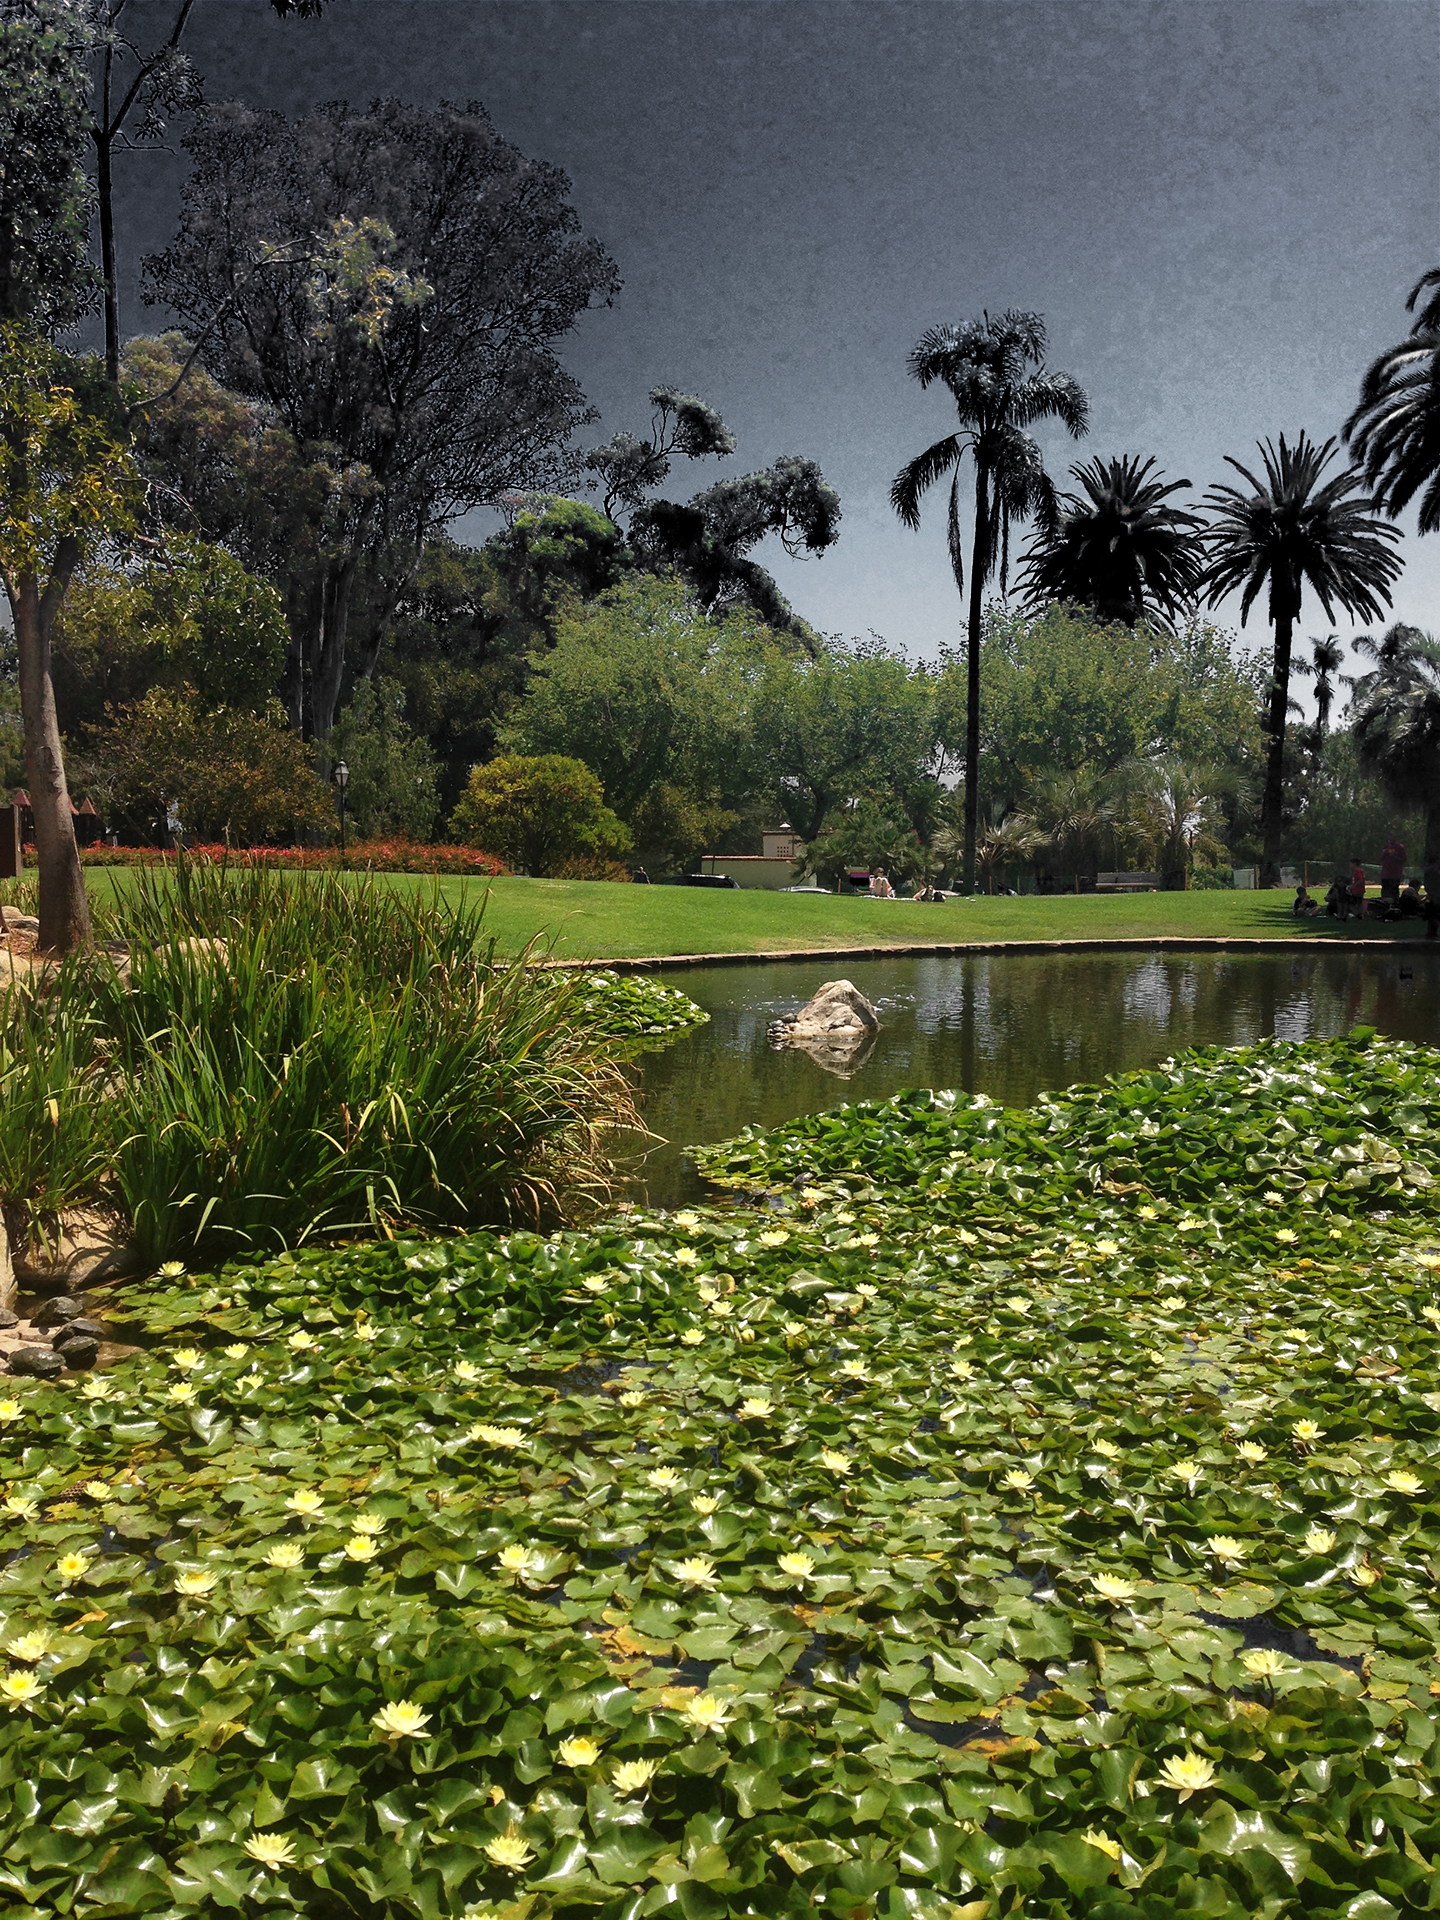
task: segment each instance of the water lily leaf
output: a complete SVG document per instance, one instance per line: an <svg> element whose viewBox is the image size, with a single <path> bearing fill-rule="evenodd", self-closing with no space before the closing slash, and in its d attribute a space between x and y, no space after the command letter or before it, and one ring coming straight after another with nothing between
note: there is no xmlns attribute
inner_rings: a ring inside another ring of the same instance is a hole
<svg viewBox="0 0 1440 1920"><path fill-rule="evenodd" d="M1208 1813L1201 1824L1198 1844L1201 1851L1232 1856L1251 1849L1261 1850L1277 1862L1295 1885L1303 1878L1311 1856L1310 1845L1301 1836L1283 1832L1262 1809L1238 1810L1220 1801Z"/></svg>

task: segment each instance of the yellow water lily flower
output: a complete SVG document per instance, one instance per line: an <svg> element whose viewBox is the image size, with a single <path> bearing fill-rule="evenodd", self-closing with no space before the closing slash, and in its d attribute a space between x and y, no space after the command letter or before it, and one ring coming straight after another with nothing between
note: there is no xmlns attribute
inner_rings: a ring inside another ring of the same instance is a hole
<svg viewBox="0 0 1440 1920"><path fill-rule="evenodd" d="M1249 1550L1245 1542L1232 1536L1218 1535L1209 1537L1206 1543L1207 1550L1222 1566L1240 1566L1247 1557Z"/></svg>
<svg viewBox="0 0 1440 1920"><path fill-rule="evenodd" d="M1312 1525L1304 1537L1304 1545L1311 1554L1327 1554L1333 1551L1337 1543L1336 1533L1322 1526Z"/></svg>
<svg viewBox="0 0 1440 1920"><path fill-rule="evenodd" d="M1108 1459L1114 1459L1120 1456L1121 1450L1116 1444L1104 1438L1092 1440L1090 1446L1091 1450L1102 1457Z"/></svg>
<svg viewBox="0 0 1440 1920"><path fill-rule="evenodd" d="M110 1392L110 1384L104 1377L97 1374L88 1374L82 1382L81 1391L85 1398L92 1400L101 1400L107 1398ZM14 1416L6 1416L4 1409L7 1405L16 1407L18 1413L18 1402L0 1402L0 1420Z"/></svg>
<svg viewBox="0 0 1440 1920"><path fill-rule="evenodd" d="M680 1336L681 1342L688 1346L697 1346L703 1342L704 1335L699 1329L691 1327L684 1330Z"/></svg>
<svg viewBox="0 0 1440 1920"><path fill-rule="evenodd" d="M973 1364L964 1358L957 1358L950 1363L950 1370L958 1379L966 1380L972 1377L974 1373Z"/></svg>
<svg viewBox="0 0 1440 1920"><path fill-rule="evenodd" d="M677 1225L688 1231L698 1228L701 1224L699 1216L689 1209L675 1213L672 1217L673 1224Z"/></svg>
<svg viewBox="0 0 1440 1920"><path fill-rule="evenodd" d="M634 1389L628 1389L619 1396L619 1404L623 1407L630 1409L636 1408L644 1404L645 1396L641 1391Z"/></svg>
<svg viewBox="0 0 1440 1920"><path fill-rule="evenodd" d="M1367 1589L1378 1583L1382 1576L1379 1569L1372 1567L1367 1564L1362 1563L1351 1569L1350 1578L1362 1588Z"/></svg>
<svg viewBox="0 0 1440 1920"><path fill-rule="evenodd" d="M709 1310L712 1314L721 1318L727 1318L733 1311L733 1303L727 1299L717 1299L709 1303Z"/></svg>
<svg viewBox="0 0 1440 1920"><path fill-rule="evenodd" d="M287 1339L287 1345L293 1350L299 1352L311 1350L319 1344L317 1338L304 1329L298 1329Z"/></svg>
<svg viewBox="0 0 1440 1920"><path fill-rule="evenodd" d="M789 1320L783 1324L781 1331L783 1336L788 1340L794 1340L806 1335L808 1331L804 1323L793 1320Z"/></svg>
<svg viewBox="0 0 1440 1920"><path fill-rule="evenodd" d="M877 1298L879 1294L879 1288L873 1284L865 1283L859 1283L854 1287L854 1292L863 1299L868 1301Z"/></svg>
<svg viewBox="0 0 1440 1920"><path fill-rule="evenodd" d="M188 1570L179 1572L175 1576L175 1590L182 1595L189 1597L199 1597L210 1593L218 1583L218 1576L211 1570Z"/></svg>
<svg viewBox="0 0 1440 1920"><path fill-rule="evenodd" d="M1134 1583L1122 1577L1103 1572L1090 1575L1090 1584L1100 1598L1115 1602L1122 1602L1133 1598L1138 1590Z"/></svg>
<svg viewBox="0 0 1440 1920"><path fill-rule="evenodd" d="M1440 1324L1440 1307L1432 1304L1422 1308L1422 1317L1434 1324Z"/></svg>
<svg viewBox="0 0 1440 1920"><path fill-rule="evenodd" d="M673 1570L677 1578L686 1586L709 1589L715 1586L717 1577L714 1562L703 1556L690 1556L676 1563Z"/></svg>
<svg viewBox="0 0 1440 1920"><path fill-rule="evenodd" d="M692 1697L684 1708L685 1717L697 1728L706 1732L716 1731L729 1724L732 1717L725 1710L725 1705L719 1697L707 1691L703 1691Z"/></svg>
<svg viewBox="0 0 1440 1920"><path fill-rule="evenodd" d="M1424 1482L1413 1472L1403 1469L1394 1469L1385 1476L1385 1484L1390 1490L1407 1495L1416 1495L1424 1490Z"/></svg>
<svg viewBox="0 0 1440 1920"><path fill-rule="evenodd" d="M225 1356L233 1361L239 1361L248 1357L250 1349L243 1343L235 1343L224 1347L223 1352Z"/></svg>
<svg viewBox="0 0 1440 1920"><path fill-rule="evenodd" d="M800 1551L792 1551L779 1556L777 1564L782 1572L802 1583L814 1573L817 1563L811 1555Z"/></svg>
<svg viewBox="0 0 1440 1920"><path fill-rule="evenodd" d="M1119 1254L1121 1250L1119 1244L1111 1238L1101 1238L1094 1243L1094 1251L1106 1257L1113 1257Z"/></svg>
<svg viewBox="0 0 1440 1920"><path fill-rule="evenodd" d="M1158 1210L1149 1204L1144 1204L1137 1209L1138 1217L1151 1222L1159 1217Z"/></svg>
<svg viewBox="0 0 1440 1920"><path fill-rule="evenodd" d="M516 1450L523 1444L524 1434L519 1427L477 1423L468 1430L466 1438L472 1441L481 1441L488 1445L505 1450Z"/></svg>
<svg viewBox="0 0 1440 1920"><path fill-rule="evenodd" d="M83 1577L87 1571L90 1563L87 1556L78 1552L72 1552L61 1556L56 1562L56 1571L64 1583L68 1584Z"/></svg>
<svg viewBox="0 0 1440 1920"><path fill-rule="evenodd" d="M5 1650L12 1658L31 1665L44 1657L54 1644L52 1635L44 1628L32 1630L5 1643Z"/></svg>
<svg viewBox="0 0 1440 1920"><path fill-rule="evenodd" d="M1106 1834L1092 1828L1086 1830L1081 1837L1084 1843L1104 1853L1117 1862L1122 1856L1122 1848L1119 1842Z"/></svg>
<svg viewBox="0 0 1440 1920"><path fill-rule="evenodd" d="M0 1695L13 1707L29 1708L44 1692L44 1684L33 1673L21 1670L15 1670L6 1673L0 1680Z"/></svg>
<svg viewBox="0 0 1440 1920"><path fill-rule="evenodd" d="M350 1523L351 1531L356 1534L378 1536L384 1531L388 1523L384 1516L368 1511L356 1515Z"/></svg>
<svg viewBox="0 0 1440 1920"><path fill-rule="evenodd" d="M376 1556L377 1548L374 1538L368 1535L356 1533L347 1540L344 1550L348 1558L357 1562L368 1562Z"/></svg>
<svg viewBox="0 0 1440 1920"><path fill-rule="evenodd" d="M1172 1312L1182 1310L1186 1304L1182 1295L1172 1293L1161 1298L1158 1303L1160 1309Z"/></svg>
<svg viewBox="0 0 1440 1920"><path fill-rule="evenodd" d="M1240 1459L1252 1464L1257 1464L1263 1462L1267 1459L1267 1450L1260 1444L1248 1441L1244 1441L1238 1444L1236 1451Z"/></svg>
<svg viewBox="0 0 1440 1920"><path fill-rule="evenodd" d="M1203 1463L1193 1457L1178 1459L1171 1464L1167 1470L1171 1475L1191 1484L1203 1474Z"/></svg>
<svg viewBox="0 0 1440 1920"><path fill-rule="evenodd" d="M1176 1222L1176 1231L1191 1231L1203 1229L1205 1222L1197 1217L1187 1215Z"/></svg>
<svg viewBox="0 0 1440 1920"><path fill-rule="evenodd" d="M503 1834L483 1844L483 1851L494 1866L518 1872L535 1858L534 1851L526 1842L512 1821Z"/></svg>
<svg viewBox="0 0 1440 1920"><path fill-rule="evenodd" d="M171 1356L171 1365L182 1370L194 1370L202 1365L204 1356L200 1349L193 1347L186 1347L176 1350Z"/></svg>
<svg viewBox="0 0 1440 1920"><path fill-rule="evenodd" d="M184 1275L186 1271L185 1263L180 1261L168 1261L161 1264L158 1270L161 1276L170 1279L178 1278Z"/></svg>
<svg viewBox="0 0 1440 1920"><path fill-rule="evenodd" d="M357 1323L353 1331L353 1337L361 1342L369 1344L375 1342L378 1336L378 1327L373 1323L369 1322Z"/></svg>
<svg viewBox="0 0 1440 1920"><path fill-rule="evenodd" d="M501 1549L497 1557L501 1566L518 1577L527 1577L542 1563L542 1555L533 1548L517 1542L509 1544Z"/></svg>
<svg viewBox="0 0 1440 1920"><path fill-rule="evenodd" d="M11 1495L6 1498L3 1504L3 1511L17 1518L25 1520L33 1520L38 1512L37 1503L32 1499L19 1495Z"/></svg>
<svg viewBox="0 0 1440 1920"><path fill-rule="evenodd" d="M288 1510L307 1520L315 1518L323 1511L325 1497L317 1490L310 1487L302 1487L286 1499L285 1505Z"/></svg>
<svg viewBox="0 0 1440 1920"><path fill-rule="evenodd" d="M608 1292L610 1288L610 1282L602 1276L589 1276L582 1280L583 1289L593 1294L598 1295Z"/></svg>
<svg viewBox="0 0 1440 1920"><path fill-rule="evenodd" d="M1269 1680L1286 1670L1284 1656L1276 1650L1268 1648L1251 1648L1241 1654L1241 1663L1251 1677Z"/></svg>
<svg viewBox="0 0 1440 1920"><path fill-rule="evenodd" d="M1028 1315L1032 1309L1032 1302L1025 1296L1015 1295L1006 1299L1004 1303L1007 1308L1022 1316Z"/></svg>
<svg viewBox="0 0 1440 1920"><path fill-rule="evenodd" d="M1003 1476L1002 1485L1008 1489L1016 1491L1027 1491L1034 1486L1034 1479L1032 1475L1023 1469L1011 1469Z"/></svg>
<svg viewBox="0 0 1440 1920"><path fill-rule="evenodd" d="M767 1398L751 1397L743 1401L740 1409L741 1417L748 1419L767 1419L774 1411L773 1403Z"/></svg>
<svg viewBox="0 0 1440 1920"><path fill-rule="evenodd" d="M611 1780L612 1789L618 1794L624 1795L640 1791L647 1787L658 1770L659 1762L651 1760L629 1760L616 1765Z"/></svg>
<svg viewBox="0 0 1440 1920"><path fill-rule="evenodd" d="M372 1723L386 1738L418 1737L430 1723L431 1715L412 1702L401 1700L387 1705L372 1716Z"/></svg>
<svg viewBox="0 0 1440 1920"><path fill-rule="evenodd" d="M844 1378L862 1381L867 1381L870 1377L868 1366L861 1358L849 1358L839 1364L838 1373Z"/></svg>
<svg viewBox="0 0 1440 1920"><path fill-rule="evenodd" d="M272 1567L282 1570L293 1570L303 1565L305 1557L304 1550L298 1542L281 1541L269 1549L265 1556L266 1563Z"/></svg>
<svg viewBox="0 0 1440 1920"><path fill-rule="evenodd" d="M584 1735L571 1737L562 1741L558 1749L558 1756L563 1764L577 1769L594 1765L601 1756L602 1748L594 1739Z"/></svg>
<svg viewBox="0 0 1440 1920"><path fill-rule="evenodd" d="M1293 1423L1291 1431L1295 1440L1303 1444L1309 1444L1321 1438L1324 1430L1314 1421L1309 1419L1302 1419Z"/></svg>
<svg viewBox="0 0 1440 1920"><path fill-rule="evenodd" d="M188 1381L173 1383L168 1389L167 1396L172 1402L183 1405L193 1404L198 1397L196 1385Z"/></svg>
<svg viewBox="0 0 1440 1920"><path fill-rule="evenodd" d="M849 1457L843 1453L827 1447L822 1449L819 1457L821 1462L828 1470L842 1477L850 1473L853 1464Z"/></svg>
<svg viewBox="0 0 1440 1920"><path fill-rule="evenodd" d="M1271 1189L1265 1191L1262 1195L1262 1201L1268 1205L1275 1206L1284 1205L1284 1195L1278 1191Z"/></svg>
<svg viewBox="0 0 1440 1920"><path fill-rule="evenodd" d="M777 1248L786 1244L791 1236L788 1230L780 1228L761 1231L757 1237L759 1244L769 1248Z"/></svg>
<svg viewBox="0 0 1440 1920"><path fill-rule="evenodd" d="M853 1244L859 1247L872 1248L878 1245L880 1240L880 1235L875 1232L865 1232L855 1237Z"/></svg>
<svg viewBox="0 0 1440 1920"><path fill-rule="evenodd" d="M721 1503L719 1496L699 1494L692 1496L690 1504L695 1511L703 1516L707 1516L715 1512Z"/></svg>
<svg viewBox="0 0 1440 1920"><path fill-rule="evenodd" d="M683 1268L692 1268L698 1265L700 1257L696 1250L684 1246L672 1250L671 1257L674 1264Z"/></svg>
<svg viewBox="0 0 1440 1920"><path fill-rule="evenodd" d="M452 1371L454 1378L463 1383L472 1383L481 1379L481 1368L471 1361L461 1360L454 1363Z"/></svg>
<svg viewBox="0 0 1440 1920"><path fill-rule="evenodd" d="M263 1832L255 1834L244 1842L244 1852L268 1870L274 1871L293 1863L295 1858L293 1843L286 1837L276 1834Z"/></svg>
<svg viewBox="0 0 1440 1920"><path fill-rule="evenodd" d="M1159 1783L1177 1791L1182 1802L1214 1784L1217 1777L1213 1763L1205 1756L1190 1751L1181 1756L1168 1756L1160 1767Z"/></svg>
<svg viewBox="0 0 1440 1920"><path fill-rule="evenodd" d="M24 1412L23 1404L15 1398L0 1399L0 1424L9 1424L21 1418ZM97 1376L89 1376L84 1384L88 1388L93 1380L99 1381Z"/></svg>
<svg viewBox="0 0 1440 1920"><path fill-rule="evenodd" d="M662 1466L649 1472L646 1477L648 1484L655 1489L662 1491L669 1491L679 1486L683 1476L676 1468L668 1466Z"/></svg>

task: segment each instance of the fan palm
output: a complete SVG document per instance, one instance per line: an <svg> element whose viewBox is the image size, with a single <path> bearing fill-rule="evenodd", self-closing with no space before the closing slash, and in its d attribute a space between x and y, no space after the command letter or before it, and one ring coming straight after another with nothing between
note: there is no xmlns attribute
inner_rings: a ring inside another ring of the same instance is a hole
<svg viewBox="0 0 1440 1920"><path fill-rule="evenodd" d="M1027 429L1043 419L1059 419L1077 439L1088 427L1088 399L1074 378L1045 368L1046 328L1039 314L1010 311L975 322L929 328L908 357L907 370L926 389L938 382L948 388L957 408L958 428L911 461L892 482L891 502L905 526L919 528L921 498L932 485L949 475L948 552L958 590L965 592L964 557L958 504L963 457L968 448L974 466L974 506L967 633L967 691L963 891L974 892L978 812L981 626L984 590L998 569L1004 586L1011 525L1035 514L1043 527L1054 524L1055 496L1039 447Z"/></svg>
<svg viewBox="0 0 1440 1920"><path fill-rule="evenodd" d="M1355 715L1353 736L1361 766L1377 775L1391 800L1400 808L1422 807L1425 820L1424 866L1428 877L1440 863L1440 641L1417 629L1397 623L1378 644L1366 638L1355 645L1376 662L1373 670L1356 681L1352 706Z"/></svg>
<svg viewBox="0 0 1440 1920"><path fill-rule="evenodd" d="M1057 526L1041 533L1025 562L1029 605L1038 612L1054 601L1074 601L1091 607L1101 619L1133 626L1147 613L1173 618L1197 593L1205 564L1198 516L1165 503L1170 495L1191 485L1186 479L1165 483L1161 474L1150 477L1155 460L1125 457L1076 465L1070 470L1085 496L1067 495L1061 500Z"/></svg>
<svg viewBox="0 0 1440 1920"><path fill-rule="evenodd" d="M1322 474L1335 453L1333 438L1318 447L1303 431L1293 447L1280 435L1278 449L1269 441L1260 444L1263 478L1226 456L1251 490L1247 493L1227 485L1213 487L1206 498L1213 516L1206 538L1209 557L1203 578L1211 606L1233 591L1241 591L1241 625L1262 588L1268 586L1268 613L1275 633L1268 716L1269 745L1262 808L1262 885L1277 885L1281 830L1285 734L1294 624L1299 615L1304 585L1309 582L1330 619L1337 604L1354 617L1373 619L1390 603L1389 585L1403 570L1393 547L1400 533L1377 518L1358 471L1349 467L1322 484Z"/></svg>
<svg viewBox="0 0 1440 1920"><path fill-rule="evenodd" d="M1364 375L1360 400L1343 430L1379 506L1394 520L1423 488L1418 523L1421 533L1440 530L1440 292L1435 292L1418 314L1408 338L1380 355ZM1411 312L1424 290L1440 288L1440 268L1428 270L1412 290L1406 304Z"/></svg>

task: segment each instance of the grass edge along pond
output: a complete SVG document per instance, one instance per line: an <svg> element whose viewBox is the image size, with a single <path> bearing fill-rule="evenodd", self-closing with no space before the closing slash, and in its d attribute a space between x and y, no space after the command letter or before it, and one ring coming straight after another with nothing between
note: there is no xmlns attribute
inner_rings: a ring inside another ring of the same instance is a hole
<svg viewBox="0 0 1440 1920"><path fill-rule="evenodd" d="M1440 1752L1440 1394L1433 1390L1440 1321L1440 1054L1350 1041L1205 1052L1015 1110L930 1092L814 1116L703 1153L747 1203L662 1216L620 1214L586 1231L385 1242L164 1274L114 1301L151 1350L84 1383L18 1384L1 1402L0 1884L16 1917L254 1912L488 1920L869 1916L1355 1920L1432 1909Z"/></svg>
<svg viewBox="0 0 1440 1920"><path fill-rule="evenodd" d="M858 897L506 877L486 882L454 877L379 874L369 877L378 888L474 908L484 900L484 930L501 954L518 954L534 944L560 962L748 952L776 953L862 946L1056 940L1357 938L1378 942L1423 937L1423 926L1294 920L1289 891L1202 891L1152 894L959 898L936 905ZM135 869L86 875L93 899L103 907L122 901L137 883Z"/></svg>

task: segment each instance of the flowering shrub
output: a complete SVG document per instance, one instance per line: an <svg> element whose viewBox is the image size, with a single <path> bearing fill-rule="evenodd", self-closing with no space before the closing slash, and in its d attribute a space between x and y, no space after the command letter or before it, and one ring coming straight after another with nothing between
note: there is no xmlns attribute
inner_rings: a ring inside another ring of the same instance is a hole
<svg viewBox="0 0 1440 1920"><path fill-rule="evenodd" d="M706 1151L711 1166L771 1190L768 1207L618 1215L590 1231L387 1242L234 1263L212 1277L173 1266L118 1302L150 1347L101 1376L0 1392L2 1550L0 1879L7 1911L168 1915L207 1909L483 1920L848 1916L1377 1916L1430 1909L1440 1725L1434 1580L1440 1544L1439 1054L1340 1044L1207 1053L1012 1113L962 1096L907 1095Z"/></svg>
<svg viewBox="0 0 1440 1920"><path fill-rule="evenodd" d="M507 871L502 862L480 849L450 845L419 845L397 840L350 843L342 854L338 847L256 847L231 850L222 844L187 846L185 857L195 861L227 864L234 867L257 867L315 871L431 873L495 877ZM155 848L132 848L97 845L81 849L81 865L101 867L159 866L175 861L175 853Z"/></svg>

